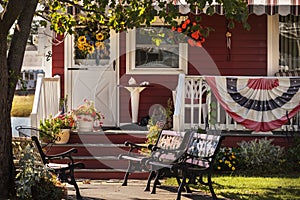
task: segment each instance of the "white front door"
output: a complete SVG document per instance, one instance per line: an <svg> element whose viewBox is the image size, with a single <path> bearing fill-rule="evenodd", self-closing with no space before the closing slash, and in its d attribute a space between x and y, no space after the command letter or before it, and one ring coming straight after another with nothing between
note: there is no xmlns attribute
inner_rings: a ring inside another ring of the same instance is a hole
<svg viewBox="0 0 300 200"><path fill-rule="evenodd" d="M105 60L101 60L99 65L95 65L83 62L79 65L75 64L72 64L72 67L68 67L68 80L70 85L69 89L69 96L70 102L72 109L76 109L79 105L83 103L84 99L91 100L95 102L95 106L97 110L104 114L103 126L118 126L119 122L118 121L117 98L117 77L118 61L117 57L118 47L118 37L115 36L110 38L110 48L111 54L110 59Z"/></svg>

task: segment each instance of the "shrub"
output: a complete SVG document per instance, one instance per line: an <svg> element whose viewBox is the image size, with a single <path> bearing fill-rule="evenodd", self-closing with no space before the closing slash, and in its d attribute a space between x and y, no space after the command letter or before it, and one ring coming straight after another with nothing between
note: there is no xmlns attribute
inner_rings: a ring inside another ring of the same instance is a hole
<svg viewBox="0 0 300 200"><path fill-rule="evenodd" d="M284 169L282 168L284 161L284 148L282 147L271 144L273 140L271 139L264 138L258 140L256 139L249 142L244 141L237 144L240 146L239 151L239 155L240 161L239 168L258 175L266 175L272 173L277 173L282 171Z"/></svg>
<svg viewBox="0 0 300 200"><path fill-rule="evenodd" d="M236 148L226 147L222 147L224 148L220 148L220 150L217 155L215 160L214 169L218 171L232 172L236 170L237 168L238 163L237 152L236 154L237 150Z"/></svg>
<svg viewBox="0 0 300 200"><path fill-rule="evenodd" d="M21 153L20 151L21 157L19 163L20 170L16 177L16 187L17 197L20 199L46 199L59 200L66 196L66 190L65 186L61 185L59 181L56 180L57 177L50 172L41 164L37 154L32 147L28 145L24 149Z"/></svg>
<svg viewBox="0 0 300 200"><path fill-rule="evenodd" d="M300 172L300 136L295 136L294 138L292 147L288 148L286 151L286 156L287 160L286 165L287 163L287 169L288 169L295 172L296 171Z"/></svg>

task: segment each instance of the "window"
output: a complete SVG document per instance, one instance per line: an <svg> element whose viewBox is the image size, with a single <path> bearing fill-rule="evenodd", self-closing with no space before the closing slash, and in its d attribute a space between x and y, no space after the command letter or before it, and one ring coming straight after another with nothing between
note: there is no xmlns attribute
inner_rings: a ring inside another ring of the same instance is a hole
<svg viewBox="0 0 300 200"><path fill-rule="evenodd" d="M126 40L127 56L126 62L127 66L127 73L145 74L149 73L153 74L157 73L158 74L174 74L182 72L186 73L187 69L187 44L178 42L174 32L170 28L162 26L154 26L152 27L144 27L133 30L128 31Z"/></svg>
<svg viewBox="0 0 300 200"><path fill-rule="evenodd" d="M82 65L98 65L107 64L110 58L110 41L109 37L110 35L108 31L107 30L99 31L95 28L95 30L91 29L91 27L86 27L84 28L78 28L76 29L75 40L75 64Z"/></svg>
<svg viewBox="0 0 300 200"><path fill-rule="evenodd" d="M288 71L296 70L300 70L300 17L298 16L294 16L291 15L287 16L280 16L279 19L279 46L280 52L279 65L281 70L290 70Z"/></svg>

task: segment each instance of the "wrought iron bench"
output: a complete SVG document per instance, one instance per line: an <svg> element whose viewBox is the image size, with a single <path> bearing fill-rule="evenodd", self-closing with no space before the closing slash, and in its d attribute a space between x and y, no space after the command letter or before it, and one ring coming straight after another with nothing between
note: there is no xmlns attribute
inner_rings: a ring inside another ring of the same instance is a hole
<svg viewBox="0 0 300 200"><path fill-rule="evenodd" d="M119 159L128 160L129 164L126 172L124 178L122 186L127 186L128 176L132 173L138 171L151 171L148 178L149 182L154 177L156 170L151 169L147 165L147 160L156 158L157 159L162 159L167 158L173 160L175 162L176 158L181 156L185 152L186 144L189 140L190 134L189 130L188 132L179 132L168 130L162 130L160 133L156 142L154 145L147 145L149 146L135 144L128 141L124 142L126 146L131 147L127 153L119 155ZM150 150L149 154L139 152L144 149ZM147 184L145 191L149 190L149 185ZM168 152L168 154L162 154L162 152Z"/></svg>
<svg viewBox="0 0 300 200"><path fill-rule="evenodd" d="M30 144L38 152L41 159L41 163L48 169L56 174L58 178L61 182L65 182L70 184L74 186L76 193L76 198L78 199L82 199L79 189L74 176L74 170L79 168L83 168L85 167L83 163L79 162L74 162L74 160L72 156L75 152L76 154L78 149L72 148L64 152L52 155L47 155L49 154L45 153L37 136L39 135L40 130L36 128L31 127L27 127L17 126L16 128L19 133L19 135L25 137L24 141L28 144L29 141L33 144ZM15 139L15 140L22 141L20 138L19 139ZM59 160L63 160L59 162L54 162ZM66 158L69 161L65 161Z"/></svg>
<svg viewBox="0 0 300 200"><path fill-rule="evenodd" d="M157 152L161 155L157 155L153 158L149 158L146 162L146 165L151 168L152 171L150 176L156 173L152 191L151 193L156 193L156 187L159 182L159 179L165 177L175 177L180 186L179 185L177 196L177 200L181 200L181 192L186 188L187 193L192 193L188 185L193 184L199 183L208 186L212 195L213 199L217 199L216 195L213 188L211 178L211 174L213 167L214 160L218 152L223 138L220 134L216 135L209 133L199 133L193 132L191 137L186 148L185 147L186 151L180 155L175 159L172 159L172 157L168 151L161 151ZM146 189L149 190L150 186L150 181L149 178ZM203 180L205 176L208 180Z"/></svg>

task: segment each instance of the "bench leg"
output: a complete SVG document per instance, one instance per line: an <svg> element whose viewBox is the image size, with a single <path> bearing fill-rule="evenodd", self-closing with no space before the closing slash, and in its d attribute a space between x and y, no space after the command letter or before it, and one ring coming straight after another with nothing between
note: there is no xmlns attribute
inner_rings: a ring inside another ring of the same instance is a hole
<svg viewBox="0 0 300 200"><path fill-rule="evenodd" d="M130 174L129 171L127 171L124 176L124 177L123 181L122 186L127 186L127 182L129 174Z"/></svg>
<svg viewBox="0 0 300 200"><path fill-rule="evenodd" d="M214 191L212 184L211 178L211 174L209 171L207 174L207 182L204 182L203 178L203 174L200 175L200 179L199 180L201 184L208 186L211 193L213 199L216 200L218 199Z"/></svg>
<svg viewBox="0 0 300 200"><path fill-rule="evenodd" d="M82 200L83 199L80 193L79 188L74 177L71 177L71 183L74 187L76 192L76 199L78 200Z"/></svg>
<svg viewBox="0 0 300 200"><path fill-rule="evenodd" d="M128 169L127 170L124 176L124 177L123 181L122 186L127 186L127 183L128 177L132 170L133 165L132 161L129 161Z"/></svg>
<svg viewBox="0 0 300 200"><path fill-rule="evenodd" d="M178 189L177 196L176 200L180 200L181 198L181 192L183 191L186 184L186 175L183 175L183 177L180 185Z"/></svg>
<svg viewBox="0 0 300 200"><path fill-rule="evenodd" d="M159 183L159 178L161 174L161 170L158 170L156 174L153 186L151 194L156 194L156 188Z"/></svg>
<svg viewBox="0 0 300 200"><path fill-rule="evenodd" d="M146 188L145 187L144 191L150 191L150 187L152 178L156 177L155 176L155 171L151 171L151 172L148 177Z"/></svg>
<svg viewBox="0 0 300 200"><path fill-rule="evenodd" d="M208 181L208 185L211 193L212 194L212 198L215 200L217 200L218 199L214 191L212 184L211 178L211 174L209 173L207 176Z"/></svg>
<svg viewBox="0 0 300 200"><path fill-rule="evenodd" d="M57 171L56 172L58 176L58 179L62 181L62 182L66 182L74 186L76 193L76 198L77 200L81 200L83 199L80 193L80 191L74 176L74 169L71 167L70 166L69 172L59 170Z"/></svg>

